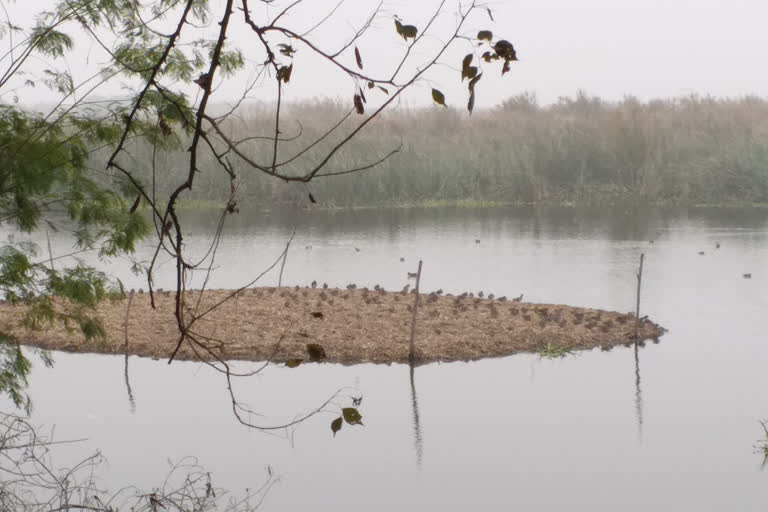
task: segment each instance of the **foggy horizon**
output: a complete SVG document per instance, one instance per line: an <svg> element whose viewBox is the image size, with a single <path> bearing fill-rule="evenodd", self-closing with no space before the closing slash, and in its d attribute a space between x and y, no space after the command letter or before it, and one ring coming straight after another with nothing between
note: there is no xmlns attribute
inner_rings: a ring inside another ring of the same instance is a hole
<svg viewBox="0 0 768 512"><path fill-rule="evenodd" d="M747 96L768 96L768 75L764 71L764 48L768 47L768 31L764 30L764 20L768 18L768 4L752 0L718 0L661 2L657 0L642 2L613 2L606 0L588 0L576 3L557 0L516 5L502 0L488 3L495 21L478 12L466 33L482 27L513 43L520 59L503 78L491 66L478 87L477 110L500 105L505 99L526 92L534 92L541 106L556 103L560 97L573 97L580 91L607 101L618 101L629 95L643 101L698 95L703 97L736 98ZM416 5L398 1L385 2L367 41L359 44L364 61L372 66L392 58L406 47L390 23L394 15L421 25L438 2L420 2ZM293 79L287 88L284 100L291 103L326 98L350 101L355 89L347 77L331 75L316 58L301 60L309 51L298 51ZM446 93L447 104L461 108L466 101L461 92L465 86L457 79L460 59L467 49L459 43L436 72L403 96L401 104L408 107L431 105L430 88L436 84ZM345 5L321 36L323 41L348 37L376 4L366 1ZM74 52L66 58L66 68L85 75L86 68L104 60L95 44L78 42ZM213 101L225 102L239 97L245 78L252 73L260 57L246 55L246 73L219 85ZM286 19L299 27L316 22L320 13L331 9L335 2L322 2L302 7ZM19 3L8 8L14 13L23 12L29 19L17 22L27 27L33 14L53 3L49 1L25 5ZM253 36L240 28L233 33L232 44L246 51ZM440 21L449 28L457 6L449 5ZM250 94L259 101L270 102L269 94L256 88ZM105 89L104 97L118 91L116 82ZM35 104L35 100L22 95L22 104ZM215 27L218 14L214 5L211 26ZM264 8L251 7L254 14L263 14ZM273 17L280 6L268 8ZM316 76L324 77L319 87Z"/></svg>

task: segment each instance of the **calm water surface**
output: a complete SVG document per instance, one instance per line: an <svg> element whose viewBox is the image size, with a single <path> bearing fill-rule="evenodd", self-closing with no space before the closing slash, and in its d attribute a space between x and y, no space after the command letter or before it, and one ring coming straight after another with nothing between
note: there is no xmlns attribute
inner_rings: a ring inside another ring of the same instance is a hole
<svg viewBox="0 0 768 512"><path fill-rule="evenodd" d="M236 491L261 484L269 464L282 481L268 494L264 510L513 510L765 510L768 505L768 471L753 447L763 433L757 420L768 419L768 337L765 332L768 291L768 211L761 210L595 210L518 208L479 210L415 210L282 214L242 214L226 229L211 285L232 288L255 276L277 257L294 228L296 233L283 278L284 283L305 285L312 281L400 289L421 258L424 262L423 287L454 293L480 290L510 297L524 292L526 300L630 311L634 308L635 272L641 251L646 254L643 289L643 312L670 330L657 345L580 353L552 361L528 354L468 363L430 364L414 369L399 365L269 367L257 377L237 382L239 396L264 415L252 420L269 424L289 420L317 405L340 388L345 396L363 394L364 428L345 427L334 439L329 429L332 413L319 415L282 437L247 429L233 419L224 380L201 364L129 358L129 375L136 406L128 401L122 357L57 354L53 370L37 365L31 380L35 423L56 425L56 439L88 437L77 453L99 448L110 462L102 475L104 485L154 486L167 473L167 460L195 454L220 486ZM209 239L214 219L190 214L190 250ZM132 287L146 286L122 263L110 266ZM164 263L157 277L159 287L173 286L172 263ZM64 252L70 240L57 234L55 245ZM263 286L277 283L277 271L264 276ZM60 457L75 456L68 447Z"/></svg>

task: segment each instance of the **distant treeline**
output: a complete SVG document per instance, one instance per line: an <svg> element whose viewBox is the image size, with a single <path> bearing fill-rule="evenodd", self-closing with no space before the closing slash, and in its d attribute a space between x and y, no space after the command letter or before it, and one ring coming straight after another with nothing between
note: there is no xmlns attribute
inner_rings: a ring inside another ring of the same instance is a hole
<svg viewBox="0 0 768 512"><path fill-rule="evenodd" d="M283 182L252 169L231 152L226 156L238 172L238 197L249 204L308 203L308 191L325 206L356 206L440 202L494 202L511 203L556 202L610 203L632 200L691 204L768 203L768 101L760 98L720 99L694 96L644 102L629 97L620 102L608 102L582 93L542 107L531 93L513 97L494 110L477 111L470 117L463 111L438 107L388 112L368 126L329 161L326 171L335 172L367 165L398 147L400 151L369 171L316 179L307 185ZM282 116L281 135L280 159L290 156L315 139L347 113L349 106L326 102L291 106ZM237 148L260 163L270 163L272 141L261 139L274 129L274 115L269 109L250 106L236 119L229 119L223 127L233 140L251 138ZM204 157L191 199L224 200L230 191L229 182L209 154ZM186 153L157 153L155 180L160 193L168 191L186 172ZM353 113L342 126L287 166L297 172L304 169L350 131L363 118ZM140 162L147 162L142 179L151 183L151 148L135 147L132 155Z"/></svg>

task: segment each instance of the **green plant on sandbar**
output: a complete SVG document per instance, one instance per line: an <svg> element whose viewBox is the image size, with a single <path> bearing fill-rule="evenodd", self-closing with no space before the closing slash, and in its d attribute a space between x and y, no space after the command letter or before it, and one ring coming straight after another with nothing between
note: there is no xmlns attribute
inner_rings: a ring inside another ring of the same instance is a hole
<svg viewBox="0 0 768 512"><path fill-rule="evenodd" d="M542 344L537 347L537 351L538 355L542 358L551 359L562 358L571 353L572 349L569 347L557 346L553 345L549 342L545 343L547 344Z"/></svg>
<svg viewBox="0 0 768 512"><path fill-rule="evenodd" d="M761 467L761 469L765 469L768 465L768 421L759 421L763 429L764 433L764 438L757 443L756 446L758 453L761 453L764 457Z"/></svg>

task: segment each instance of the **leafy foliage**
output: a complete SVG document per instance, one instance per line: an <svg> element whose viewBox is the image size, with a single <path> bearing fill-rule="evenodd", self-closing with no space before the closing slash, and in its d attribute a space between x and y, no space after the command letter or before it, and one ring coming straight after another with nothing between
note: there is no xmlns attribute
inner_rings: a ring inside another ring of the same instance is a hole
<svg viewBox="0 0 768 512"><path fill-rule="evenodd" d="M376 8L339 49L326 49L326 42L314 33L320 25L340 22L335 9L314 28L298 30L290 13L301 2L288 2L276 9L250 9L247 0L214 3L207 0L58 0L27 29L24 48L0 56L11 64L0 78L0 89L10 85L32 88L39 83L49 88L60 102L46 115L35 115L0 103L0 213L26 234L44 225L73 232L81 251L95 251L102 259L132 252L137 241L151 232L141 208L149 214L156 231L157 254L166 253L175 263L179 277L175 313L180 340L170 360L185 342L212 354L206 341L189 335L198 314L185 315L184 290L193 272L211 272L224 220L238 212L244 181L258 174L275 181L308 183L316 178L354 173L376 167L398 151L395 145L385 157L336 171L343 150L408 89L429 79L427 74L455 42L488 47L491 59L472 67L471 61L462 68L462 79L468 79L469 111L473 109L481 67L495 60L515 61L514 50L505 40L494 40L491 31L480 31L477 42L464 35L476 33L465 24L477 7L472 1L459 6L450 28L434 21L443 10L442 2L427 19L406 23L395 17L396 35L405 41L403 52L392 52L391 62L376 62L376 75L365 72L360 48L366 48L369 30L383 11ZM0 253L0 292L11 302L28 307L27 326L36 329L48 322L61 322L88 337L103 337L106 333L90 314L98 301L123 292L104 275L70 259L63 263L40 257L36 246L8 245ZM325 118L326 127L304 138L302 121L298 122L299 135L290 135L284 119L283 93L290 90L297 53L326 62L353 85L352 104L341 123ZM224 179L225 206L215 239L201 262L188 260L184 244L184 229L176 211L179 199ZM107 82L117 76L128 93L123 100L89 102L87 96L99 89L74 71L57 69L61 58L73 48L75 30L86 36L108 61L97 78ZM271 89L276 100L267 133L232 139L233 123L247 97L262 87ZM222 81L247 76L242 96L229 111L215 113L211 105ZM32 54L51 59L50 66L36 75L20 71ZM232 43L235 23L251 37L243 50ZM311 362L326 359L322 346L310 343L306 348ZM447 108L444 93L432 88L433 101ZM150 292L156 257L146 270ZM360 423L360 417L343 414L348 423ZM134 157L148 148L143 162ZM310 203L317 202L305 186ZM54 204L61 214L52 215Z"/></svg>
<svg viewBox="0 0 768 512"><path fill-rule="evenodd" d="M342 408L342 414L331 422L331 428L334 438L336 433L340 431L344 422L352 426L357 425L363 426L362 416L356 406L359 405L359 400L353 399L353 407L348 407Z"/></svg>
<svg viewBox="0 0 768 512"><path fill-rule="evenodd" d="M571 353L571 349L569 347L565 347L554 345L548 342L540 346L537 350L539 356L544 359L553 359L562 358Z"/></svg>
<svg viewBox="0 0 768 512"><path fill-rule="evenodd" d="M46 115L24 111L13 105L0 103L0 221L23 233L31 233L43 226L52 231L64 229L75 234L80 252L94 251L104 258L133 252L136 242L149 233L149 224L143 216L129 211L127 197L114 189L109 182L91 172L89 161L92 147L116 142L120 138L124 124L119 103L113 109L90 110L62 102L61 106ZM105 330L92 314L99 300L120 295L120 288L103 274L75 260L54 262L53 254L41 259L39 249L31 242L15 243L11 239L0 247L0 296L4 302L26 306L24 324L31 329L41 328L45 323L59 322L70 328L77 328L87 338L105 338ZM63 1L52 10L40 14L17 53L7 54L3 59L11 59L10 66L0 82L0 90L6 87L32 54L58 59L73 48L73 40L64 29L68 21L115 27L126 20L131 8L124 2L101 0L96 2ZM0 392L6 393L17 405L29 409L30 402L24 391L31 364L15 339L0 331ZM23 74L25 87L34 87L40 82L65 99L73 95L77 87L71 72L44 68L39 77ZM137 134L152 136L160 130L151 125L136 124ZM169 108L167 118L174 119L180 117ZM43 362L50 363L50 358L42 352Z"/></svg>
<svg viewBox="0 0 768 512"><path fill-rule="evenodd" d="M0 334L0 390L9 396L17 407L23 407L28 413L31 408L31 401L24 391L27 384L27 380L31 367L31 363L28 358L24 355L21 348L15 340L1 333Z"/></svg>

